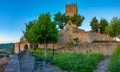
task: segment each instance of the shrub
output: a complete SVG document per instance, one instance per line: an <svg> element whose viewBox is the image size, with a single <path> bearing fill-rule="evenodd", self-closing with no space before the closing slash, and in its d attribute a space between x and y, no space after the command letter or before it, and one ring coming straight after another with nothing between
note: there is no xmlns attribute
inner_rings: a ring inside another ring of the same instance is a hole
<svg viewBox="0 0 120 72"><path fill-rule="evenodd" d="M53 64L56 65L57 65L61 68L69 71L80 72L92 72L95 67L96 69L96 67L101 60L103 59L104 55L102 54L91 53L87 54L79 53L60 53L56 55L55 56L53 59Z"/></svg>
<svg viewBox="0 0 120 72"><path fill-rule="evenodd" d="M104 58L104 55L100 53L89 53L85 54L81 53L65 53L55 52L55 56L53 57L52 64L56 65L65 70L76 72L92 72L95 67L96 69L96 67L100 61ZM41 53L43 53L42 50L38 49L37 49L33 55L34 56L37 58L40 58L45 59L43 54ZM48 53L48 60L50 58L52 53L51 52L53 51L49 50Z"/></svg>
<svg viewBox="0 0 120 72"><path fill-rule="evenodd" d="M119 69L120 65L120 44L119 44L111 56L111 59L109 63L108 68L109 72L120 72L120 67Z"/></svg>

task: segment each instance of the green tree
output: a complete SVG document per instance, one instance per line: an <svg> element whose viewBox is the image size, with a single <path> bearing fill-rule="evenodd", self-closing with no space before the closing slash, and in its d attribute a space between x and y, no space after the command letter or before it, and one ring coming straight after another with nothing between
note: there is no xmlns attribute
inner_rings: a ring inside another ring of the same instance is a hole
<svg viewBox="0 0 120 72"><path fill-rule="evenodd" d="M39 44L44 44L45 45L44 52L45 58L47 55L47 47L48 43L52 43L55 42L53 43L57 42L55 41L57 37L57 32L58 34L56 27L56 25L54 24L57 24L51 21L51 17L49 13L45 13L47 14L41 14L38 19L37 24L34 24L31 29L32 30L30 30L32 35L33 35L35 36L31 39L34 39L35 42Z"/></svg>
<svg viewBox="0 0 120 72"><path fill-rule="evenodd" d="M115 37L120 35L120 18L116 17L113 17L113 18L110 23L106 28L106 32L112 37Z"/></svg>
<svg viewBox="0 0 120 72"><path fill-rule="evenodd" d="M56 22L52 22L51 29L51 33L52 33L50 37L52 38L50 38L52 43L53 43L53 48L52 57L53 59L54 53L54 44L57 43L58 39L58 29L56 27Z"/></svg>
<svg viewBox="0 0 120 72"><path fill-rule="evenodd" d="M33 40L35 39L32 39L34 36L31 31L32 26L37 23L37 20L32 20L34 21L31 21L25 24L26 26L25 32L24 30L23 33L27 41L28 42L32 44L34 49L37 48L38 44Z"/></svg>
<svg viewBox="0 0 120 72"><path fill-rule="evenodd" d="M69 19L69 17L67 16L64 15L66 14L62 14L59 12L55 14L54 20L55 20L57 24L59 29L64 29L65 26Z"/></svg>
<svg viewBox="0 0 120 72"><path fill-rule="evenodd" d="M108 26L109 23L108 22L106 19L102 18L100 21L99 25L100 31L100 33L103 33L101 34L105 33L105 29L107 25Z"/></svg>
<svg viewBox="0 0 120 72"><path fill-rule="evenodd" d="M82 23L84 20L85 19L84 16L79 15L75 14L74 16L70 17L70 22L71 20L72 24L77 24L78 27L82 25Z"/></svg>
<svg viewBox="0 0 120 72"><path fill-rule="evenodd" d="M92 32L98 32L98 27L99 29L98 23L98 19L97 21L96 17L93 17L91 22L90 23L91 29L92 27Z"/></svg>

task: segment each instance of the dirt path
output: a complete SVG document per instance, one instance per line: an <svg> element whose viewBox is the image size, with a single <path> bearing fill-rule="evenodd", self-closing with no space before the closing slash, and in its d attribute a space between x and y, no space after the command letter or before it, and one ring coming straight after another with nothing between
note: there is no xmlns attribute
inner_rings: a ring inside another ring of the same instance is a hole
<svg viewBox="0 0 120 72"><path fill-rule="evenodd" d="M98 66L93 72L108 72L107 69L108 64L110 60L110 58L111 57L107 56L104 58L105 59L101 61Z"/></svg>

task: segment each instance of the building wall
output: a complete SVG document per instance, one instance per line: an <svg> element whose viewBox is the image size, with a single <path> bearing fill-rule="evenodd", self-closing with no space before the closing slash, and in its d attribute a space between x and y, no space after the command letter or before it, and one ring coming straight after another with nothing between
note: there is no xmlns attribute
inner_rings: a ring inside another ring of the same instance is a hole
<svg viewBox="0 0 120 72"><path fill-rule="evenodd" d="M27 45L29 49L30 47L30 43L27 42L25 37L23 35L20 39L20 42L15 43L14 49L14 53L18 53L19 51L23 51L24 50L26 45Z"/></svg>
<svg viewBox="0 0 120 72"><path fill-rule="evenodd" d="M15 43L14 52L14 53L18 53L19 51L23 51L25 49L25 45L27 45L29 50L30 46L30 44L28 43L22 43L18 42L20 43Z"/></svg>
<svg viewBox="0 0 120 72"><path fill-rule="evenodd" d="M19 43L15 43L14 46L14 53L18 53L20 49L20 43L18 42Z"/></svg>

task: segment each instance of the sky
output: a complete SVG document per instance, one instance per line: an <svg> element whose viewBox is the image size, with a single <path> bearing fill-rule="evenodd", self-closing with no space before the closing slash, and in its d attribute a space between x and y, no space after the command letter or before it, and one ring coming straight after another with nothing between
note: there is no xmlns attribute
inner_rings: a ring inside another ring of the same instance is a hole
<svg viewBox="0 0 120 72"><path fill-rule="evenodd" d="M61 13L65 13L65 5L68 4L72 3L76 3L78 8L78 12L79 14L84 16L85 18L80 29L85 29L83 30L87 31L91 30L90 23L91 19L95 16L99 21L102 18L104 18L110 22L111 19L115 16L116 16L120 17L120 0L0 0L0 43L17 42L19 42L20 37L24 35L23 34L22 31L25 30L25 23L27 23L32 20L34 20L38 18L40 14L44 13L48 13L48 11L51 15L53 19L55 13L56 14L59 10Z"/></svg>

